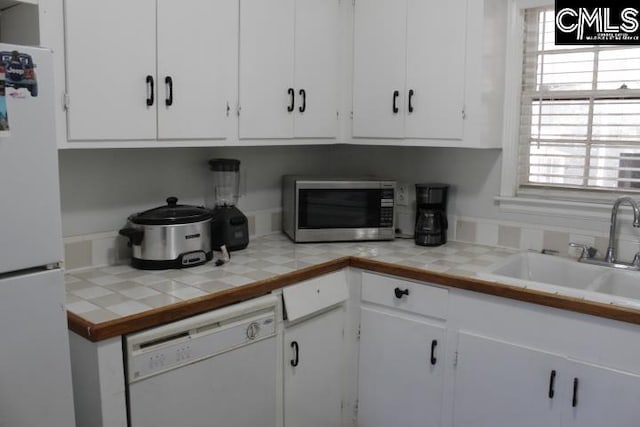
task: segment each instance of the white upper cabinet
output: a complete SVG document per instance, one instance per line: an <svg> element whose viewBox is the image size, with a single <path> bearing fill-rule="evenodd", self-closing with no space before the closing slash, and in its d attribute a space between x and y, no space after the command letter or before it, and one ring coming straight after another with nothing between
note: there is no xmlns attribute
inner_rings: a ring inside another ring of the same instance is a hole
<svg viewBox="0 0 640 427"><path fill-rule="evenodd" d="M228 135L228 124L233 96L234 68L237 45L237 2L230 0L219 1L201 0L158 0L157 76L158 80L158 139L222 139Z"/></svg>
<svg viewBox="0 0 640 427"><path fill-rule="evenodd" d="M389 144L431 145L461 147L485 147L498 146L497 129L501 129L501 118L504 57L504 34L507 6L503 0L364 0L355 2L354 49L353 137L355 143L368 143L358 138L377 139L403 139ZM491 135L484 129L490 128Z"/></svg>
<svg viewBox="0 0 640 427"><path fill-rule="evenodd" d="M151 86L155 78L155 48L156 0L141 0L133 2L125 0L65 0L67 94L69 98L67 119L69 140L80 140L154 139L156 135L156 106L148 104L152 97Z"/></svg>
<svg viewBox="0 0 640 427"><path fill-rule="evenodd" d="M405 138L427 138L461 140L463 135L463 116L465 81L465 30L464 25L466 13L466 0L408 0L407 31L406 103Z"/></svg>
<svg viewBox="0 0 640 427"><path fill-rule="evenodd" d="M244 139L332 138L337 135L337 70L339 22L339 0L275 0L267 2L260 0L242 0L240 7L240 54L239 87L240 109L239 138Z"/></svg>
<svg viewBox="0 0 640 427"><path fill-rule="evenodd" d="M355 8L354 49L354 59L353 136L360 137L402 138L404 134L405 102L405 75L407 0L365 0L357 2Z"/></svg>
<svg viewBox="0 0 640 427"><path fill-rule="evenodd" d="M296 96L298 106L294 113L294 136L301 138L328 138L337 136L338 116L338 62L340 25L339 16L339 0L296 0L295 51L295 76Z"/></svg>
<svg viewBox="0 0 640 427"><path fill-rule="evenodd" d="M66 67L68 140L72 141L115 140L194 139L222 139L228 135L228 118L230 111L227 107L231 102L237 30L237 2L230 0L212 2L205 0L144 0L133 2L122 0L66 0L65 5Z"/></svg>
<svg viewBox="0 0 640 427"><path fill-rule="evenodd" d="M450 0L445 2L434 0L375 0L356 2L355 14L354 105L354 122L353 133L355 137L393 138L461 139L464 102L464 76L466 0ZM451 22L460 22L452 31Z"/></svg>

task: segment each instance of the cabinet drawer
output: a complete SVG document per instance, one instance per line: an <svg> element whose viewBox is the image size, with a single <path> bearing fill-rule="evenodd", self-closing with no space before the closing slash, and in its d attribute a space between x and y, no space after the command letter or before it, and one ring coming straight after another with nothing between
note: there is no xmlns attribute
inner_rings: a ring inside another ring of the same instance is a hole
<svg viewBox="0 0 640 427"><path fill-rule="evenodd" d="M296 284L283 289L283 299L288 321L294 321L298 319L320 311L332 306L343 302L347 300L349 295L345 270L341 270Z"/></svg>
<svg viewBox="0 0 640 427"><path fill-rule="evenodd" d="M448 310L448 290L433 286L367 273L363 273L362 290L362 301L373 303L396 309L440 319L446 319Z"/></svg>

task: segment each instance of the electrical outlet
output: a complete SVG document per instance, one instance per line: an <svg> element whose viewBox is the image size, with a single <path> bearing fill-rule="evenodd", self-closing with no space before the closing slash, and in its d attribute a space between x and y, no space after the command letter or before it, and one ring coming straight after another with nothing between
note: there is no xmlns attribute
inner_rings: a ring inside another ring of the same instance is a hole
<svg viewBox="0 0 640 427"><path fill-rule="evenodd" d="M409 206L409 188L408 184L404 183L397 183L396 190L396 197L395 204L401 206Z"/></svg>

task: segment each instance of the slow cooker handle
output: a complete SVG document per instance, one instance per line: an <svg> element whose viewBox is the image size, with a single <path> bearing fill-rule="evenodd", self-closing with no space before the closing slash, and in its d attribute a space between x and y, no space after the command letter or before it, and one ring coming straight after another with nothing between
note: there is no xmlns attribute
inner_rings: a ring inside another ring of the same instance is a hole
<svg viewBox="0 0 640 427"><path fill-rule="evenodd" d="M141 245L144 235L144 231L137 229L128 227L123 229L119 230L119 234L128 238L129 238L128 246L130 247L133 245Z"/></svg>
<svg viewBox="0 0 640 427"><path fill-rule="evenodd" d="M178 199L179 198L171 196L173 197L168 197L166 200L167 204L171 207L173 207L177 206L177 203Z"/></svg>

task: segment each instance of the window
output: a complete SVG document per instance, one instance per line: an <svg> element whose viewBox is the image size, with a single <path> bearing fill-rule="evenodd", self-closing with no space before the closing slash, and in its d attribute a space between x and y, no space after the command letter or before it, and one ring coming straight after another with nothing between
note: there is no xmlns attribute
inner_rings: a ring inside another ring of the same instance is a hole
<svg viewBox="0 0 640 427"><path fill-rule="evenodd" d="M640 46L556 46L554 42L554 8L526 9L525 26L519 147L518 154L518 188L545 187L571 189L640 192Z"/></svg>

